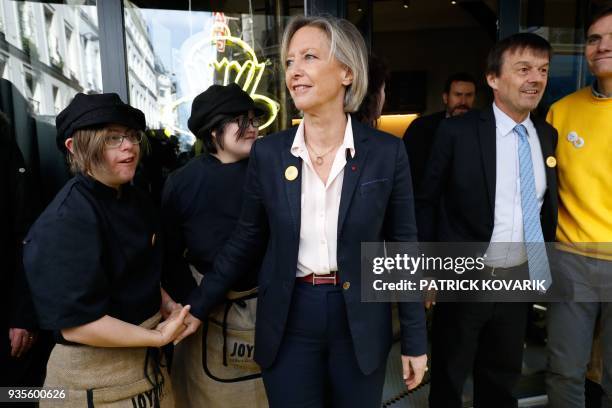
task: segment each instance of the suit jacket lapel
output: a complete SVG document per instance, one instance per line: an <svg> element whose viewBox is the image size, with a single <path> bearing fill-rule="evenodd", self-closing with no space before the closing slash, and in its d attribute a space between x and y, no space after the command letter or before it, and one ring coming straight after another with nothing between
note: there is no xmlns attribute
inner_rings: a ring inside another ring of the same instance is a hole
<svg viewBox="0 0 612 408"><path fill-rule="evenodd" d="M478 132L481 150L484 173L487 186L489 201L491 208L493 214L495 205L496 168L496 125L492 107L489 107L481 112Z"/></svg>
<svg viewBox="0 0 612 408"><path fill-rule="evenodd" d="M340 237L343 225L347 215L353 195L364 166L368 152L368 146L367 142L368 136L368 128L360 123L353 117L352 120L353 135L355 150L355 157L351 158L349 153L347 156L347 162L344 169L343 183L341 193L338 222L338 237Z"/></svg>
<svg viewBox="0 0 612 408"><path fill-rule="evenodd" d="M301 158L294 156L290 150L297 130L297 126L292 132L287 135L282 153L282 162L283 166L282 171L282 179L284 184L293 223L295 236L299 239L299 235L301 224L301 189L302 167L302 162ZM297 167L298 173L297 178L291 181L285 177L285 170L291 166Z"/></svg>

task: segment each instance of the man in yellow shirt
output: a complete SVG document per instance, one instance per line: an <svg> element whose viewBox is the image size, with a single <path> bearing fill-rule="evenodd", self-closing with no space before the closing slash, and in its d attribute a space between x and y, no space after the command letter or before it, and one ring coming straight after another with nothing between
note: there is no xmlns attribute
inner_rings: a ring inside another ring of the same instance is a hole
<svg viewBox="0 0 612 408"><path fill-rule="evenodd" d="M588 26L585 50L585 57L591 72L597 79L593 84L565 97L552 106L547 119L559 131L559 140L556 151L558 169L559 207L557 234L559 253L557 258L559 271L568 281L573 301L550 303L548 310L548 347L549 363L547 381L549 408L585 407L584 381L591 350L594 329L598 315L601 319L602 369L603 407L612 407L612 302L612 272L612 7L609 3L595 15Z"/></svg>

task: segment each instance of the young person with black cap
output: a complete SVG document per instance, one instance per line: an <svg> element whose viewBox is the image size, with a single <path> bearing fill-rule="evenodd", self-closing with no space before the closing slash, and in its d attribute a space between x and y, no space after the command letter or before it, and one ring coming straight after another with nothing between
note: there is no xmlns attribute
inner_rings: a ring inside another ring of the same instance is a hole
<svg viewBox="0 0 612 408"><path fill-rule="evenodd" d="M183 302L196 286L193 276L199 280L211 270L214 259L235 228L240 215L249 154L258 132L259 122L256 115L260 113L250 96L236 84L224 85L213 85L194 99L188 124L191 131L203 143L204 153L170 175L165 184L162 202L162 212L165 250L164 274L169 280L163 284L175 300ZM207 326L180 344L175 350L172 374L175 391L177 407L219 407L268 406L258 366L253 360L257 275L260 263L255 261L233 287L226 302L213 311Z"/></svg>
<svg viewBox="0 0 612 408"><path fill-rule="evenodd" d="M79 93L56 118L58 148L65 152L75 177L67 183L38 219L26 237L24 248L24 265L41 327L56 332L57 342L48 364L45 386L65 390L67 398L62 400L63 407L104 406L125 406L141 399L150 400L152 406L173 406L173 398L167 375L160 368L158 348L174 340L184 329L183 321L189 307L181 308L160 325L160 309L161 247L157 239L158 223L148 197L130 185L139 159L146 119L141 111L123 103L116 94L85 95ZM48 405L51 400L41 399L41 406Z"/></svg>

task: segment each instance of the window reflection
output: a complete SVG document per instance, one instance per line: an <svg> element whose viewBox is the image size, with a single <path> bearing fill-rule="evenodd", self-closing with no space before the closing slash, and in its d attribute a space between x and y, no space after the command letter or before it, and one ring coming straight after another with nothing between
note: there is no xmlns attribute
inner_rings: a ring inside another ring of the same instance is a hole
<svg viewBox="0 0 612 408"><path fill-rule="evenodd" d="M182 151L190 149L195 139L186 126L193 98L213 84L239 83L266 112L260 127L262 133L279 130L288 125L287 98L279 55L282 30L288 18L277 7L254 9L246 0L244 9L222 10L187 10L148 8L146 2L126 3L125 14L126 43L128 60L130 103L145 112L149 128L164 129L167 134L179 136ZM286 12L303 13L303 2L300 7Z"/></svg>
<svg viewBox="0 0 612 408"><path fill-rule="evenodd" d="M60 2L46 3L35 1L0 0L0 109L9 119L17 142L31 171L33 182L40 187L43 203L48 202L69 177L63 159L55 145L55 117L70 101L77 92L92 93L102 93L102 86L98 18L95 0L87 0L65 5Z"/></svg>
<svg viewBox="0 0 612 408"><path fill-rule="evenodd" d="M77 92L98 93L102 91L97 16L95 3L90 2L86 5L47 4L36 2L2 0L0 4L0 69L2 77L12 82L20 93L28 100L33 114L54 116L64 107Z"/></svg>
<svg viewBox="0 0 612 408"><path fill-rule="evenodd" d="M527 31L536 33L547 39L551 44L553 49L547 89L541 104L542 109L546 110L551 104L565 96L591 83L592 79L583 58L585 36L584 31L584 25L587 1L581 0L562 1L558 0L521 0L521 31Z"/></svg>

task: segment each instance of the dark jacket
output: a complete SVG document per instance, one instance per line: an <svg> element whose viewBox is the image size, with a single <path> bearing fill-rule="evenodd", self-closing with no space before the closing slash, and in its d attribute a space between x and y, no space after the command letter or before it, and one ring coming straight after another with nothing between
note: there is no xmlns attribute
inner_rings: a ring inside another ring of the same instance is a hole
<svg viewBox="0 0 612 408"><path fill-rule="evenodd" d="M8 119L0 112L0 163L2 170L0 174L0 213L1 217L0 240L0 258L3 264L0 270L0 287L4 290L0 300L1 312L0 323L1 333L3 340L8 336L8 328L19 328L32 329L36 328L37 324L29 290L26 281L21 259L22 249L22 241L36 214L37 208L37 201L33 193L29 173L20 150L16 142Z"/></svg>
<svg viewBox="0 0 612 408"><path fill-rule="evenodd" d="M58 341L64 341L59 334L62 329L86 324L107 315L132 324L138 325L158 312L160 307L160 283L162 263L162 248L159 241L158 215L148 196L137 188L126 184L118 191L82 174L78 174L66 184L33 225L25 239L23 263L31 290L41 328L56 331Z"/></svg>
<svg viewBox="0 0 612 408"><path fill-rule="evenodd" d="M215 256L222 248L236 226L240 215L243 199L243 189L247 171L248 159L225 164L213 156L205 154L193 159L186 165L171 174L165 184L162 199L162 223L164 235L164 263L163 286L176 302L184 303L186 298L197 285L188 265L192 265L204 276L212 269ZM244 276L233 289L240 292L248 290L256 286L257 274L261 262L251 264Z"/></svg>
<svg viewBox="0 0 612 408"><path fill-rule="evenodd" d="M440 124L446 117L446 111L442 111L433 114L416 118L409 126L404 135L403 139L410 162L411 173L415 194L419 191L424 174L428 158L430 154L436 132Z"/></svg>
<svg viewBox="0 0 612 408"><path fill-rule="evenodd" d="M489 242L493 233L494 220L496 177L496 127L493 109L491 107L482 111L471 111L462 116L445 120L439 127L424 178L421 190L417 197L417 218L419 230L419 240L423 242L441 241L446 242ZM557 184L556 167L545 166L547 188L541 210L541 221L544 240L548 242L554 241L557 219ZM544 160L554 155L558 137L555 129L543 120L531 117L537 131Z"/></svg>
<svg viewBox="0 0 612 408"><path fill-rule="evenodd" d="M216 258L214 268L205 278L198 291L191 296L192 313L201 319L222 299L227 291L256 256L255 245L269 227L269 238L266 253L259 276L259 296L257 314L255 360L265 369L273 364L283 337L296 277L301 215L301 159L292 155L290 151L296 132L294 128L258 140L252 148L245 189L243 210L236 230L224 248ZM416 241L416 228L408 160L400 140L352 120L356 157L348 157L345 169L339 210L337 260L356 356L363 373L368 374L385 363L392 340L390 303L361 303L361 275L360 255L362 242L399 241ZM423 306L419 303L399 303L402 338L402 353L408 355L420 355L426 353L426 339ZM298 177L292 181L285 178L285 169L294 165L299 171Z"/></svg>

